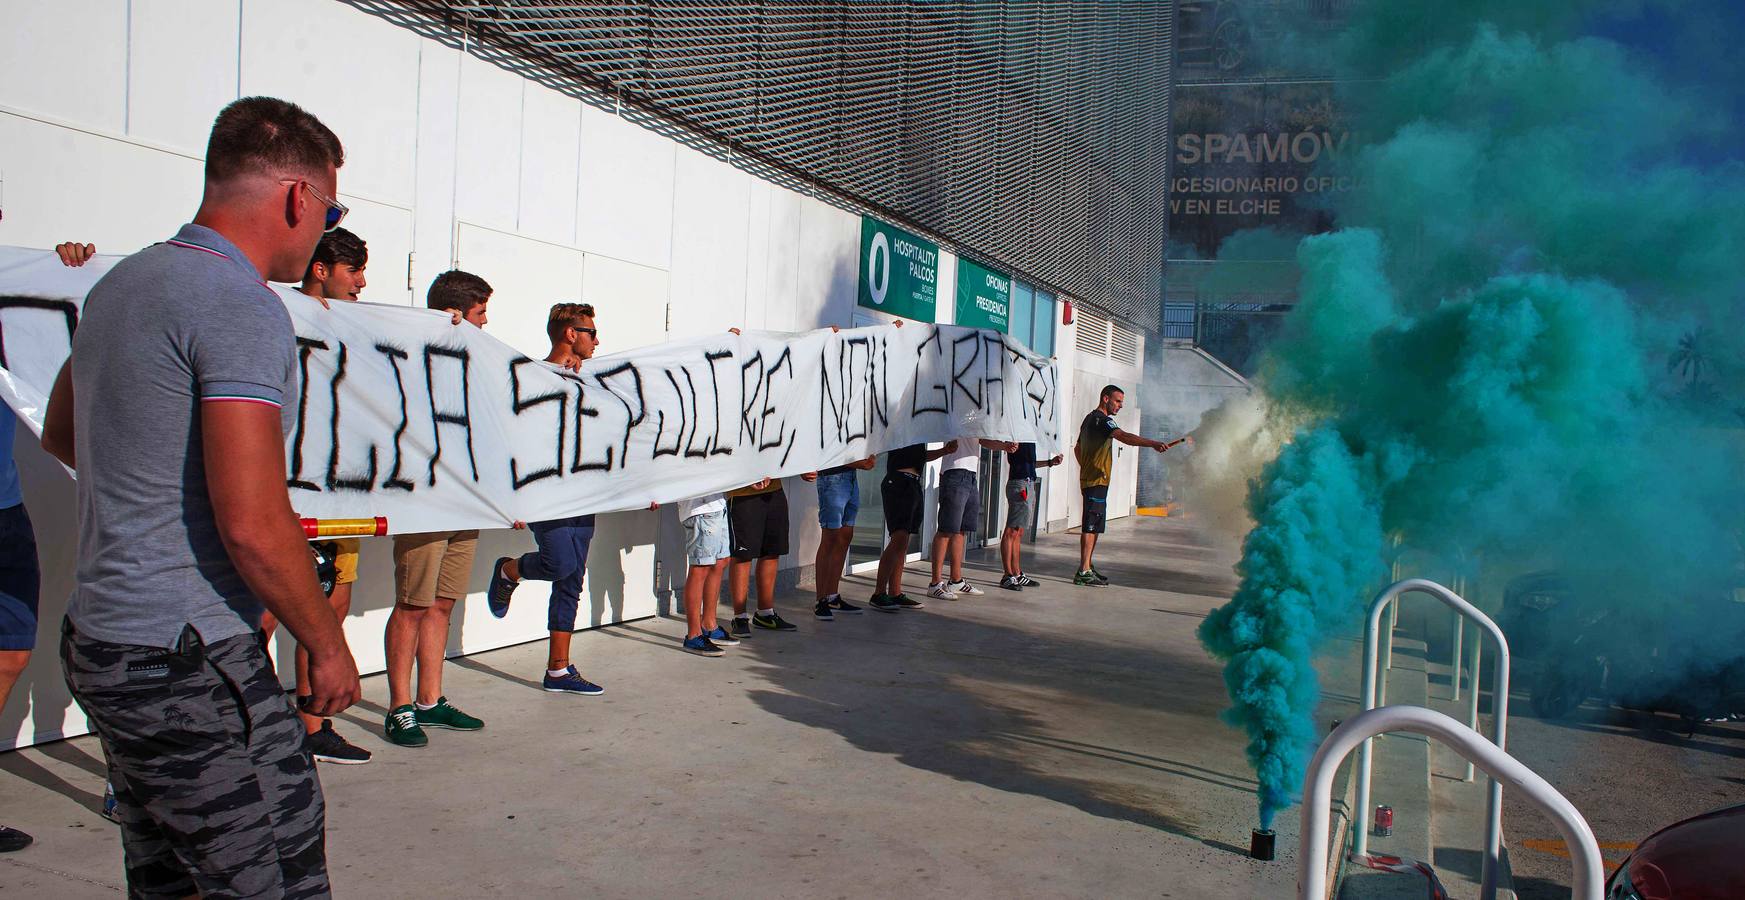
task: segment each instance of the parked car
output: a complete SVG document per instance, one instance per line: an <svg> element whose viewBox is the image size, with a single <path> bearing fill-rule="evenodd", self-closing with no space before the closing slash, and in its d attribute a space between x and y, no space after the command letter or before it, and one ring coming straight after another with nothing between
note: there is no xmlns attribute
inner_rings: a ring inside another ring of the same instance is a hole
<svg viewBox="0 0 1745 900"><path fill-rule="evenodd" d="M1498 618L1528 691L1530 707L1542 719L1562 719L1592 696L1627 709L1670 712L1680 717L1689 733L1703 720L1745 712L1745 604L1741 590L1717 588L1674 604L1660 604L1634 597L1617 603L1612 598L1584 596L1558 572L1538 572L1516 578L1505 587L1504 602ZM1694 663L1682 641L1689 638L1688 629L1668 628L1668 611L1703 622L1706 633L1734 637L1715 642L1733 652L1716 656L1712 651Z"/></svg>
<svg viewBox="0 0 1745 900"><path fill-rule="evenodd" d="M1737 900L1745 895L1745 810L1744 804L1700 815L1663 828L1642 841L1606 883L1606 900Z"/></svg>

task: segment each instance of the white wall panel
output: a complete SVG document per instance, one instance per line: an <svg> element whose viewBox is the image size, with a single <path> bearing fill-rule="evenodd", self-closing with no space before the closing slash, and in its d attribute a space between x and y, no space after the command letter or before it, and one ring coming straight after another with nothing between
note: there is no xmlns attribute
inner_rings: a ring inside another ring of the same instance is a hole
<svg viewBox="0 0 1745 900"><path fill-rule="evenodd" d="M580 102L539 85L529 83L526 88L525 109L522 117L518 231L531 237L572 245L576 237L576 209L581 121Z"/></svg>
<svg viewBox="0 0 1745 900"><path fill-rule="evenodd" d="M407 287L407 257L412 247L412 211L342 194L343 201L351 208L344 226L365 241L369 255L363 299L371 302L404 305L414 305L414 293ZM423 306L423 292L420 288L416 295L416 305Z"/></svg>
<svg viewBox="0 0 1745 900"><path fill-rule="evenodd" d="M584 267L581 300L595 306L600 334L600 354L611 354L667 340L668 305L670 301L668 273L662 270L590 253ZM671 319L676 323L680 317L675 313Z"/></svg>
<svg viewBox="0 0 1745 900"><path fill-rule="evenodd" d="M57 117L117 134L124 132L126 103L127 39L125 0L67 0L50 3L37 0L0 0L0 105ZM158 51L166 58L173 58L174 52Z"/></svg>
<svg viewBox="0 0 1745 900"><path fill-rule="evenodd" d="M845 326L852 323L858 282L860 218L816 199L789 194L797 206L796 241L771 239L772 272L778 264L796 272L792 293L785 293L772 273L770 301L773 308L792 310L795 321L787 326L790 330L804 330L829 325ZM772 234L788 234L782 214L772 216Z"/></svg>
<svg viewBox="0 0 1745 900"><path fill-rule="evenodd" d="M458 125L457 97L462 59L460 52L426 40L420 44L419 57L415 171L413 302L422 305L429 284L440 273L450 268L455 254L454 196L457 182L455 136Z"/></svg>
<svg viewBox="0 0 1745 900"><path fill-rule="evenodd" d="M341 189L406 206L412 206L414 177L411 164L415 147L419 37L340 3L303 0L244 0L241 19L241 91L243 96L263 94L292 100L314 113L339 136L348 153L340 178Z"/></svg>
<svg viewBox="0 0 1745 900"><path fill-rule="evenodd" d="M198 206L202 182L202 162L114 137L107 137L0 112L0 173L5 178L4 206L0 224L0 244L46 248L70 239L93 242L104 252L129 252L172 236L181 225L192 218Z"/></svg>
<svg viewBox="0 0 1745 900"><path fill-rule="evenodd" d="M583 285L584 255L578 250L464 223L459 226L458 267L481 277L491 284L493 292L487 311L487 332L536 359L545 357L551 347L545 329L551 304L577 300Z"/></svg>
<svg viewBox="0 0 1745 900"><path fill-rule="evenodd" d="M689 335L738 325L762 329L763 323L746 320L748 255L747 222L751 193L750 176L712 158L683 147L676 158L674 184L671 289L678 320Z"/></svg>
<svg viewBox="0 0 1745 900"><path fill-rule="evenodd" d="M519 207L522 109L525 81L518 76L468 55L462 59L459 89L459 117L456 135L455 218L506 231L514 231Z"/></svg>
<svg viewBox="0 0 1745 900"><path fill-rule="evenodd" d="M675 143L590 106L584 106L582 115L580 181L577 194L578 244L583 250L665 270L671 263L672 214Z"/></svg>
<svg viewBox="0 0 1745 900"><path fill-rule="evenodd" d="M127 134L203 157L209 129L218 110L238 96L238 34L241 0L132 0L127 102Z"/></svg>
<svg viewBox="0 0 1745 900"><path fill-rule="evenodd" d="M734 305L729 302L720 303L721 315L736 315L734 323L756 328L767 328L769 285L772 277L770 255L773 237L770 225L776 194L785 192L757 179L750 179L747 208L743 221L744 249L744 289L741 303ZM783 271L782 276L791 282L792 271Z"/></svg>

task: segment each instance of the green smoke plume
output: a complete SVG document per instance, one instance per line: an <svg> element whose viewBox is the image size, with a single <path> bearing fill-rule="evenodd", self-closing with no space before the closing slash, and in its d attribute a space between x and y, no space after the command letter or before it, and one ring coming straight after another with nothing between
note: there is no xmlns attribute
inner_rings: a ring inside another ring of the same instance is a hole
<svg viewBox="0 0 1745 900"><path fill-rule="evenodd" d="M1226 666L1231 721L1248 732L1263 825L1297 797L1314 734L1314 655L1329 635L1351 628L1385 573L1385 535L1400 534L1416 549L1446 557L1479 555L1492 572L1555 566L1584 587L1636 605L1688 648L1692 665L1739 648L1678 602L1735 580L1740 564L1744 402L1745 170L1735 159L1690 159L1691 148L1724 146L1736 86L1689 80L1689 62L1669 66L1601 35L1623 18L1677 13L1684 28L1733 29L1738 47L1738 16L1707 20L1701 3L1519 0L1454 4L1377 3L1366 6L1340 40L1341 73L1353 77L1342 100L1368 141L1343 163L1361 186L1332 209L1342 230L1299 243L1300 300L1263 364L1260 382L1275 413L1305 425L1251 484L1239 590L1201 626L1201 640Z"/></svg>

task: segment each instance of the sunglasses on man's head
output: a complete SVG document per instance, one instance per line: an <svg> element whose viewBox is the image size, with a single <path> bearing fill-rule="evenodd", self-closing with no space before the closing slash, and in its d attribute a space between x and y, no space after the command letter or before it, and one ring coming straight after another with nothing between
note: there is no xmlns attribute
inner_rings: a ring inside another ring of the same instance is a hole
<svg viewBox="0 0 1745 900"><path fill-rule="evenodd" d="M309 191L311 195L326 206L324 232L331 232L339 226L349 211L348 207L325 195L313 187L308 181L300 179L282 179L279 183L283 185L299 185Z"/></svg>
<svg viewBox="0 0 1745 900"><path fill-rule="evenodd" d="M598 338L598 330L593 327L570 326L575 330L583 333L597 340Z"/></svg>

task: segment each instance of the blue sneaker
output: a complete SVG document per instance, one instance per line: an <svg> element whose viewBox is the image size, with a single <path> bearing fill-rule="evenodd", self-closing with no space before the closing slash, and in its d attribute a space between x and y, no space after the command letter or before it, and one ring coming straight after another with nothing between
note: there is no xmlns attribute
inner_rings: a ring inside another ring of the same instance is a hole
<svg viewBox="0 0 1745 900"><path fill-rule="evenodd" d="M683 642L682 646L685 651L697 655L711 657L725 656L725 651L713 643L707 635L700 634L695 637L686 638Z"/></svg>
<svg viewBox="0 0 1745 900"><path fill-rule="evenodd" d="M543 689L548 692L559 692L593 696L603 694L604 691L602 687L587 680L581 676L575 666L569 665L562 676L554 677L547 673L543 680Z"/></svg>
<svg viewBox="0 0 1745 900"><path fill-rule="evenodd" d="M703 636L708 638L712 643L723 646L736 646L742 642L726 629L718 626L711 631L705 632Z"/></svg>
<svg viewBox="0 0 1745 900"><path fill-rule="evenodd" d="M505 564L510 561L511 557L502 557L497 559L493 566L487 592L488 607L492 615L499 619L505 617L509 609L511 600L518 583L508 579L502 574Z"/></svg>

